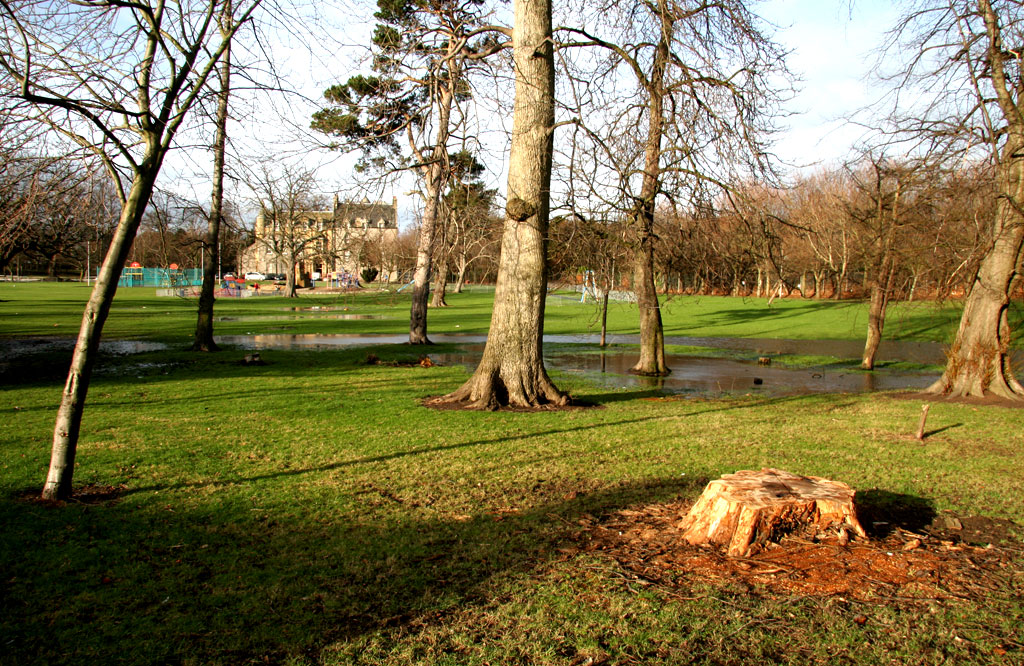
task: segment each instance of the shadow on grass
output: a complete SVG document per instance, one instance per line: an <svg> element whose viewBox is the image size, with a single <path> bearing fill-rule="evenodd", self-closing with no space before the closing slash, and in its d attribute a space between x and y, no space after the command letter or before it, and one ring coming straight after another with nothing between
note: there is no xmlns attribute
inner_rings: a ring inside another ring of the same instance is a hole
<svg viewBox="0 0 1024 666"><path fill-rule="evenodd" d="M640 501L662 501L697 492L703 480L670 479L643 483L630 482L592 493L564 493L564 487L530 497L531 508L514 513L445 516L417 505L402 506L389 518L381 519L368 510L359 517L315 506L322 496L306 505L263 511L243 497L205 494L201 504L182 502L183 496L154 494L145 504L68 505L60 508L5 496L0 502L4 538L0 547L4 612L0 624L4 644L0 664L276 663L293 659L314 661L326 645L387 626L404 624L486 598L493 579L529 574L559 556L558 548L580 528L575 523L581 516L617 510Z"/></svg>
<svg viewBox="0 0 1024 666"><path fill-rule="evenodd" d="M936 435L955 428L963 427L964 423L955 423L931 430L928 430L923 433L923 438L926 439L931 436Z"/></svg>
<svg viewBox="0 0 1024 666"><path fill-rule="evenodd" d="M385 462L404 458L441 452L555 435L562 435L625 425L637 424L659 419L660 417L631 419L560 429L552 429L513 436L507 436L400 451L389 454L342 461L310 468L292 469L260 475L235 479L218 479L214 481L148 486L128 489L122 494L127 495L168 490L213 488L238 485L267 480L323 473L339 469Z"/></svg>
<svg viewBox="0 0 1024 666"><path fill-rule="evenodd" d="M892 492L876 488L857 492L855 498L858 520L872 537L885 537L896 528L917 532L931 524L937 515L932 502L920 497Z"/></svg>

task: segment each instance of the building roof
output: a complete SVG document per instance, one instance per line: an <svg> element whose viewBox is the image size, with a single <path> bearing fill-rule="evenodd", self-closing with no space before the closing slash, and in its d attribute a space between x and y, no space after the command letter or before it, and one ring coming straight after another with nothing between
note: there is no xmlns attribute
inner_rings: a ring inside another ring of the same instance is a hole
<svg viewBox="0 0 1024 666"><path fill-rule="evenodd" d="M339 220L353 221L359 219L375 222L382 219L391 226L397 223L397 206L393 203L371 202L365 201L359 202L337 201L335 214Z"/></svg>

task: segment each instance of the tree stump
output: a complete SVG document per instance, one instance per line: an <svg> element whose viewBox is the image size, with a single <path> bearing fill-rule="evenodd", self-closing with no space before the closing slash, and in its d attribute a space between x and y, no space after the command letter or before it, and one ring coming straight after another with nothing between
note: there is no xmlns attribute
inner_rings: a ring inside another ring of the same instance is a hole
<svg viewBox="0 0 1024 666"><path fill-rule="evenodd" d="M860 536L867 537L856 517L854 503L854 491L847 484L818 477L801 476L768 467L760 471L740 471L710 482L681 524L684 538L691 544L714 543L728 547L728 556L743 557L751 552L752 546L763 544L775 536L801 525L813 525L821 529L839 525L841 536L847 527Z"/></svg>

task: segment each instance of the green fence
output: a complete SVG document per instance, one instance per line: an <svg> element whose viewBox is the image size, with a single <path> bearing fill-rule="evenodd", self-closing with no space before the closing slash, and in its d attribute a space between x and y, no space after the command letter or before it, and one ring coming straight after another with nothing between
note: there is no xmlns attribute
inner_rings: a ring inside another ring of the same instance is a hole
<svg viewBox="0 0 1024 666"><path fill-rule="evenodd" d="M180 269L129 267L123 269L118 283L119 287L174 287L197 286L202 285L202 269Z"/></svg>

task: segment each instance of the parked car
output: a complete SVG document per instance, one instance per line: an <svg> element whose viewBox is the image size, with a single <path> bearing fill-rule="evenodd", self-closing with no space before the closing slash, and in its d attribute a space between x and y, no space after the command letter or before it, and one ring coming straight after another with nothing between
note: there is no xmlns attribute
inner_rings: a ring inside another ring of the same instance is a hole
<svg viewBox="0 0 1024 666"><path fill-rule="evenodd" d="M233 279L236 277L234 273L230 272L222 274L222 279L227 280Z"/></svg>
<svg viewBox="0 0 1024 666"><path fill-rule="evenodd" d="M261 281L267 279L266 275L260 272L248 272L244 274L244 279L248 280L252 280Z"/></svg>

